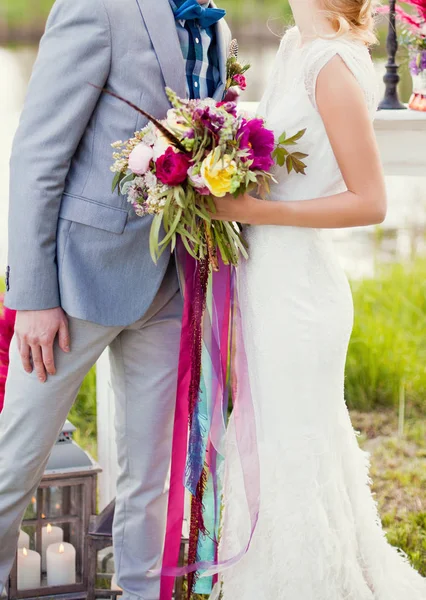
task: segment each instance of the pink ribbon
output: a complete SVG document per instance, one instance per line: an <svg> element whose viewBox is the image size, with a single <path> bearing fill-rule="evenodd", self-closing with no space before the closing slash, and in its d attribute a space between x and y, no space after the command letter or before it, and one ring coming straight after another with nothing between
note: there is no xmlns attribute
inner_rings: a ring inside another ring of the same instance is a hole
<svg viewBox="0 0 426 600"><path fill-rule="evenodd" d="M236 347L232 362L231 376L237 445L242 468L245 491L250 518L251 532L246 544L235 556L220 563L216 552L215 561L202 561L178 568L185 503L185 470L187 462L189 409L188 400L191 370L191 326L193 315L192 306L195 287L194 278L196 271L196 262L180 248L178 255L184 271L184 309L178 379L178 387L173 440L172 463L165 545L162 570L153 574L161 574L160 600L171 600L176 576L180 577L200 571L203 577L213 576L216 582L218 573L235 565L249 550L258 521L260 506L260 470L255 413L250 389L247 357L245 352L241 313L238 301L235 280L235 271L226 271L227 277L213 276L213 305L209 347L214 355L211 360L221 371L220 382L214 381L213 405L208 447L211 458L210 467L216 489L217 479L215 452L223 456L225 450L226 416L224 412L227 408L224 402L229 355L234 343L229 332L234 331ZM220 346L220 356L216 355ZM216 515L220 512L216 506ZM213 337L218 343L212 342Z"/></svg>

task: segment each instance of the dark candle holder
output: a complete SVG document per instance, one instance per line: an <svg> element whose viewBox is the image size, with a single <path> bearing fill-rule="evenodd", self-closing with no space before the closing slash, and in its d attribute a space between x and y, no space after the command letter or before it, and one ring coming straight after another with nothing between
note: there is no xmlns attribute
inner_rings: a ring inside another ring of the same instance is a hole
<svg viewBox="0 0 426 600"><path fill-rule="evenodd" d="M401 110L407 108L400 101L398 95L398 86L400 79L398 72L399 67L396 63L396 56L398 48L398 43L396 27L396 0L389 0L389 27L387 41L388 61L386 67L386 73L384 77L384 81L386 85L386 89L384 98L379 106L379 110Z"/></svg>

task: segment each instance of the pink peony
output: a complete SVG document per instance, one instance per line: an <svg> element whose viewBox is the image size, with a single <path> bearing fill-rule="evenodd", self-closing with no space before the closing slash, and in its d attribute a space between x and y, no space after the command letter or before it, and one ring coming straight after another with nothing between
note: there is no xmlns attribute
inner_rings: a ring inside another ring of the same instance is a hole
<svg viewBox="0 0 426 600"><path fill-rule="evenodd" d="M246 77L242 74L238 74L234 76L233 79L243 92L245 89L246 91L247 85Z"/></svg>
<svg viewBox="0 0 426 600"><path fill-rule="evenodd" d="M168 147L165 153L156 160L156 174L159 181L166 185L173 187L182 183L186 180L190 166L190 158L186 155L182 153L174 151L172 147Z"/></svg>
<svg viewBox="0 0 426 600"><path fill-rule="evenodd" d="M144 175L149 169L150 162L153 158L154 154L153 149L143 143L141 143L135 147L129 156L129 166L131 171L135 174L140 175Z"/></svg>
<svg viewBox="0 0 426 600"><path fill-rule="evenodd" d="M253 119L249 120L243 119L242 123L237 135L239 140L241 149L245 149L249 151L249 160L253 160L250 170L260 170L269 171L275 163L272 154L275 148L275 141L273 132L265 128L263 119Z"/></svg>

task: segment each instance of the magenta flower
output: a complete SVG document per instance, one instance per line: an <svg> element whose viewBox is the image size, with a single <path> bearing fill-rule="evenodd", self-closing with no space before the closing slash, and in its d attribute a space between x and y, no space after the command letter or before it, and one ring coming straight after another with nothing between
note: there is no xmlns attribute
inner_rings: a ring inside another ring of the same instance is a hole
<svg viewBox="0 0 426 600"><path fill-rule="evenodd" d="M190 158L186 155L176 152L169 146L166 151L166 153L158 158L156 162L156 175L159 181L166 185L173 187L182 183L186 180L190 163Z"/></svg>
<svg viewBox="0 0 426 600"><path fill-rule="evenodd" d="M11 341L14 333L15 317L16 313L2 305L3 296L0 296L0 412L2 411L4 402L6 379L7 379L9 363L9 350Z"/></svg>
<svg viewBox="0 0 426 600"><path fill-rule="evenodd" d="M236 74L238 75L234 75L233 79L237 85L238 86L239 86L242 91L246 90L247 86L247 84L246 77L242 74Z"/></svg>
<svg viewBox="0 0 426 600"><path fill-rule="evenodd" d="M240 149L249 151L248 159L253 161L250 170L263 170L268 172L275 163L272 154L275 148L275 140L273 132L265 128L263 119L255 119L249 120L243 119L242 123L237 135L240 145Z"/></svg>

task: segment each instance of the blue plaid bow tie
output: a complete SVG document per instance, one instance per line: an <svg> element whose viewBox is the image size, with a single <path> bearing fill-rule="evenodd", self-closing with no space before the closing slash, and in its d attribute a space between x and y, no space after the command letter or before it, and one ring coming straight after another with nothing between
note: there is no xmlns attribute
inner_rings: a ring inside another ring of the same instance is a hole
<svg viewBox="0 0 426 600"><path fill-rule="evenodd" d="M226 11L222 9L210 8L202 6L195 0L187 0L174 12L175 20L198 20L201 28L206 29L217 23L219 21L226 15Z"/></svg>

